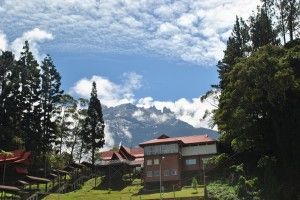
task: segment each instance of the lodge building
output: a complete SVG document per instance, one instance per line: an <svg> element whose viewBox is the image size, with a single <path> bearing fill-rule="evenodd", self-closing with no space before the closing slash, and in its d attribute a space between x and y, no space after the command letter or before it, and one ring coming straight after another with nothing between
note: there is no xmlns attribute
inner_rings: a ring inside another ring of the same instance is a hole
<svg viewBox="0 0 300 200"><path fill-rule="evenodd" d="M138 145L144 149L144 171L143 175L145 187L158 187L162 181L162 185L167 187L172 185L176 185L178 186L186 184L186 181L197 175L200 176L203 172L204 167L209 171L209 166L204 166L205 159L206 159L217 153L216 141L206 135L201 135L178 137L170 137L166 135L162 135L156 139L144 142Z"/></svg>
<svg viewBox="0 0 300 200"><path fill-rule="evenodd" d="M103 174L105 178L102 182L109 188L121 186L125 184L122 180L123 180L123 175L128 174L132 179L132 176L136 171L141 169L143 165L144 161L144 152L143 148L139 147L129 148L125 146L120 146L118 149L100 152L98 161L96 161L96 169Z"/></svg>

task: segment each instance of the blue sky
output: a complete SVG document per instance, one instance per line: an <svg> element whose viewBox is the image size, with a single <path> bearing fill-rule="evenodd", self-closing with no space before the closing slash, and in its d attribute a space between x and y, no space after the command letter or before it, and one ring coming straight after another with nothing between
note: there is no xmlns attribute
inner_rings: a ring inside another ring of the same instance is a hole
<svg viewBox="0 0 300 200"><path fill-rule="evenodd" d="M190 99L204 93L210 88L210 84L217 83L217 73L214 66L199 67L199 65L182 61L177 59L171 59L160 56L132 55L108 54L101 53L99 54L75 54L66 53L58 54L54 52L50 54L52 55L57 65L59 70L63 77L63 87L67 90L73 86L75 82L85 77L87 78L97 74L109 78L113 83L122 84L123 78L123 74L129 72L135 72L143 77L141 81L141 87L135 91L136 98L142 98L146 96L150 96L158 100L164 100L173 101L183 97Z"/></svg>
<svg viewBox="0 0 300 200"><path fill-rule="evenodd" d="M247 18L258 4L259 0L183 0L179 1L171 0L43 0L0 0L0 49L13 51L18 56L25 40L29 41L31 49L39 61L48 53L52 56L62 76L62 86L65 91L77 97L89 97L92 80L97 82L99 98L108 106L115 106L124 103L132 103L142 107L156 106L159 110L166 106L173 111L181 119L195 126L208 126L206 122L199 122L201 117L206 109L212 109L213 107L210 102L201 103L199 97L209 89L210 85L218 82L216 67L217 60L221 58L236 15Z"/></svg>

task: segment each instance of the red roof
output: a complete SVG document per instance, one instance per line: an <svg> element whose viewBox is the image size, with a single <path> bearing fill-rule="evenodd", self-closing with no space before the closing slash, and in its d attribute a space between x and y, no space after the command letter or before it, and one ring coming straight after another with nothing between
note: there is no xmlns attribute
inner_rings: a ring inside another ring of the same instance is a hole
<svg viewBox="0 0 300 200"><path fill-rule="evenodd" d="M14 163L18 163L29 164L29 160L31 153L29 152L27 152L23 150L16 150L12 152L9 152L12 154L7 156L1 155L0 156L0 164L1 162Z"/></svg>
<svg viewBox="0 0 300 200"><path fill-rule="evenodd" d="M121 160L122 159L127 159L131 158L131 159L140 158L144 157L144 149L140 147L129 148L124 146L121 146L119 150L112 150L101 152L100 153L101 160L111 160L114 154L115 154L115 156ZM128 154L130 157L128 158Z"/></svg>
<svg viewBox="0 0 300 200"><path fill-rule="evenodd" d="M115 152L114 153L112 157L114 157L114 156L118 158L118 160L123 160L124 158L119 154L121 153Z"/></svg>
<svg viewBox="0 0 300 200"><path fill-rule="evenodd" d="M111 160L112 156L113 155L115 151L114 150L110 150L108 151L100 152L100 158L103 160Z"/></svg>
<svg viewBox="0 0 300 200"><path fill-rule="evenodd" d="M130 150L130 154L137 158L145 157L144 156L144 149L140 147L134 147L136 148L131 148Z"/></svg>
<svg viewBox="0 0 300 200"><path fill-rule="evenodd" d="M194 135L192 136L186 136L169 138L167 137L160 137L156 139L151 140L141 143L140 146L143 146L153 144L173 143L181 143L185 145L195 144L208 143L212 143L217 141L211 138L206 135Z"/></svg>

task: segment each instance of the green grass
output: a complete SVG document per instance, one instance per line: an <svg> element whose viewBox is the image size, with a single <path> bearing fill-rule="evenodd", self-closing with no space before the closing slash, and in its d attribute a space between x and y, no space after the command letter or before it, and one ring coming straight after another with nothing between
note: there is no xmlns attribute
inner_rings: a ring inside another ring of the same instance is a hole
<svg viewBox="0 0 300 200"><path fill-rule="evenodd" d="M89 200L127 200L154 199L159 199L160 195L159 193L147 194L141 194L140 192L143 186L137 185L131 185L124 188L125 189L115 191L115 190L94 189L94 179L90 179L92 180L87 181L81 189L76 191L64 194L52 194L43 199L46 200ZM175 198L176 197L204 197L204 192L203 187L199 187L196 193L194 188L183 188L180 190L175 191ZM174 198L174 192L167 192L163 194L163 198Z"/></svg>

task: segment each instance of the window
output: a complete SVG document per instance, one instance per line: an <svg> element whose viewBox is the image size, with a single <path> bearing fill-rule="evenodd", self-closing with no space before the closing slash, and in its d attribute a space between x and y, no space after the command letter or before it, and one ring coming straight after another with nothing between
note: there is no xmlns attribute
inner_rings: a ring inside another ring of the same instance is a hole
<svg viewBox="0 0 300 200"><path fill-rule="evenodd" d="M159 165L159 159L154 159L154 165Z"/></svg>
<svg viewBox="0 0 300 200"><path fill-rule="evenodd" d="M176 169L172 169L171 171L171 175L177 175L177 170Z"/></svg>
<svg viewBox="0 0 300 200"><path fill-rule="evenodd" d="M152 177L152 171L147 171L147 177Z"/></svg>
<svg viewBox="0 0 300 200"><path fill-rule="evenodd" d="M152 160L147 160L147 165L152 165Z"/></svg>
<svg viewBox="0 0 300 200"><path fill-rule="evenodd" d="M160 176L160 171L153 171L153 176L157 176L155 177Z"/></svg>
<svg viewBox="0 0 300 200"><path fill-rule="evenodd" d="M196 159L189 159L185 160L186 165L195 165L196 163Z"/></svg>
<svg viewBox="0 0 300 200"><path fill-rule="evenodd" d="M168 170L164 170L164 176L170 176L170 171Z"/></svg>

